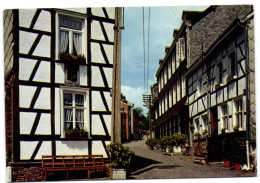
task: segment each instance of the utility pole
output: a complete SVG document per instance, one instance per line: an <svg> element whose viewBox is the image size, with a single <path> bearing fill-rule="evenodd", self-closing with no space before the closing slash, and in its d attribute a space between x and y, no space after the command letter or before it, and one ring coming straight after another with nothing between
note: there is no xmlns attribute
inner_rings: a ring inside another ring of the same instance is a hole
<svg viewBox="0 0 260 183"><path fill-rule="evenodd" d="M151 117L151 94L144 94L143 97L144 106L148 107L149 121L149 137L152 137L152 132Z"/></svg>
<svg viewBox="0 0 260 183"><path fill-rule="evenodd" d="M113 70L112 92L112 116L111 120L112 124L111 126L112 130L111 137L111 142L116 142L121 143L121 115L120 111L121 91L121 31L122 27L121 26L121 22L122 8L116 6L115 11L115 15L114 36L114 43Z"/></svg>

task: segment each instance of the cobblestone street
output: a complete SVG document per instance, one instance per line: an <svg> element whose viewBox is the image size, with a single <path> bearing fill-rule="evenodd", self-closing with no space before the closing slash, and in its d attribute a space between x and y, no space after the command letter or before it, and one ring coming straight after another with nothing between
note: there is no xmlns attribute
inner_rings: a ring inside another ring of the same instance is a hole
<svg viewBox="0 0 260 183"><path fill-rule="evenodd" d="M207 165L195 164L193 161L192 157L188 157L180 155L168 156L170 155L163 155L162 151L156 150L149 150L145 144L145 140L132 142L124 144L132 150L135 151L136 156L133 161L131 168L131 175L128 177L131 179L151 179L174 178L212 178L223 177L221 178L228 177L251 177L256 176L256 173L240 171L232 170L223 166L223 164L219 163L211 163Z"/></svg>

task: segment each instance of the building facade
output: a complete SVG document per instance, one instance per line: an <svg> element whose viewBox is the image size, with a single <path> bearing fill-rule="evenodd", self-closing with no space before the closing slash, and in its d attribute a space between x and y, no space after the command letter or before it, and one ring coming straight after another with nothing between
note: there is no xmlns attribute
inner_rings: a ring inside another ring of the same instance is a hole
<svg viewBox="0 0 260 183"><path fill-rule="evenodd" d="M223 149L217 149L210 137L215 135L219 136L222 134L233 134L238 131L236 137L247 151L247 157L249 162L249 157L256 149L255 95L254 74L255 76L254 59L254 18L253 7L249 5L231 5L229 6L211 6L202 12L190 11L184 11L182 15L182 24L179 30L175 30L172 45L166 48L166 54L164 59L159 61L159 68L156 74L158 86L158 107L154 109L155 117L155 136L158 138L176 133L183 133L189 135L189 145L191 150L191 154L197 155L193 148L198 148L198 143L203 141L201 148L203 152L199 154L211 157L211 160L223 160L223 157L213 157L221 154ZM153 89L156 88L156 83L152 88L152 95L156 93ZM198 136L205 140L198 141ZM156 98L153 103L156 107Z"/></svg>
<svg viewBox="0 0 260 183"><path fill-rule="evenodd" d="M111 141L111 108L112 98L110 92L112 88L112 77L114 60L115 34L114 26L120 27L120 23L115 26L116 8L80 8L78 9L28 9L6 10L4 14L5 70L6 118L6 137L7 165L12 167L13 181L32 181L41 179L41 176L34 176L40 173L40 161L42 155L65 155L102 154L109 159L109 154L105 147ZM70 139L66 134L72 130L88 132L85 138ZM37 165L32 174L29 170L30 164Z"/></svg>
<svg viewBox="0 0 260 183"><path fill-rule="evenodd" d="M252 24L253 16L253 10L252 6L212 6L207 9L207 13L194 24L190 27L190 48L189 46L190 58L188 64L188 70L185 76L187 80L187 85L190 123L190 137L191 147L195 137L199 135L204 136L216 134L219 135L225 133L232 133L236 131L240 131L240 137L250 138L246 134L250 132L255 134L255 130L251 130L250 123L248 117L251 112L250 107L254 109L254 105L249 105L250 99L248 96L250 92L249 76L251 72L255 73L251 63L251 70L248 69L249 63L249 46L253 47L253 43L249 44L248 33L248 26ZM253 94L251 94L252 103L254 103ZM252 142L252 151L255 148ZM251 80L255 80L254 79L251 73ZM251 83L251 88L255 87ZM214 32L211 28L214 27Z"/></svg>
<svg viewBox="0 0 260 183"><path fill-rule="evenodd" d="M183 22L179 30L174 30L173 37L173 41L170 47L166 47L165 52L165 58L159 61L159 67L156 74L158 86L158 108L156 109L154 126L155 130L155 137L159 138L164 136L171 135L175 133L179 133L188 134L188 118L187 113L188 108L186 104L187 99L186 94L186 80L184 76L186 71L187 59L187 54L186 50L187 44L187 31L190 29L186 29L189 25L187 20L183 19Z"/></svg>

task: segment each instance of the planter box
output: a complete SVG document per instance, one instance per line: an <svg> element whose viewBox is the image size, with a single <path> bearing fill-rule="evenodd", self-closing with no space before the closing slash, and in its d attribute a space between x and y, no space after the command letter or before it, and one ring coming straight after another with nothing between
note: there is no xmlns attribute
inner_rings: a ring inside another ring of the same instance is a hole
<svg viewBox="0 0 260 183"><path fill-rule="evenodd" d="M126 169L114 169L113 167L112 172L112 179L115 180L125 180L126 178Z"/></svg>

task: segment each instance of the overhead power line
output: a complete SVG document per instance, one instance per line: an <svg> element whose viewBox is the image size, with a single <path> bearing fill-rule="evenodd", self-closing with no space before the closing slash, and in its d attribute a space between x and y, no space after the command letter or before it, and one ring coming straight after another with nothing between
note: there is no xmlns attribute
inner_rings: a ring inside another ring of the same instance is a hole
<svg viewBox="0 0 260 183"><path fill-rule="evenodd" d="M148 85L149 70L149 46L150 32L150 8L149 6L148 15L148 55L147 70L147 93L148 91L148 87L149 83Z"/></svg>
<svg viewBox="0 0 260 183"><path fill-rule="evenodd" d="M145 36L144 21L144 6L143 8L143 57L144 61L143 59L144 67L144 91L145 89Z"/></svg>
<svg viewBox="0 0 260 183"><path fill-rule="evenodd" d="M170 9L173 13L176 18L180 24L181 24L181 23L178 16L176 14L173 10L172 7L169 7Z"/></svg>

